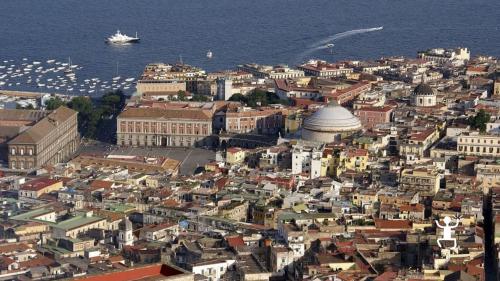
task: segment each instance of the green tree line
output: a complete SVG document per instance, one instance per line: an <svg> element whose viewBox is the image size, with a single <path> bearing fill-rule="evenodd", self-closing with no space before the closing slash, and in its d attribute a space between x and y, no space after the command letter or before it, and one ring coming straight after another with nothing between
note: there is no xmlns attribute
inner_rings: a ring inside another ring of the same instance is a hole
<svg viewBox="0 0 500 281"><path fill-rule="evenodd" d="M125 94L122 91L119 90L110 92L104 94L101 98L94 100L90 98L81 96L72 98L69 102L65 102L58 97L51 98L46 103L46 110L53 110L63 105L64 105L78 112L78 129L82 136L89 138L95 138L99 139L104 138L109 134L111 128L116 122L116 117L121 111L125 104L126 98Z"/></svg>
<svg viewBox="0 0 500 281"><path fill-rule="evenodd" d="M260 89L255 89L247 95L235 94L230 97L229 101L237 101L254 108L260 106L266 106L272 104L281 104L288 105L290 104L289 100L285 100L281 99L274 93L265 91Z"/></svg>

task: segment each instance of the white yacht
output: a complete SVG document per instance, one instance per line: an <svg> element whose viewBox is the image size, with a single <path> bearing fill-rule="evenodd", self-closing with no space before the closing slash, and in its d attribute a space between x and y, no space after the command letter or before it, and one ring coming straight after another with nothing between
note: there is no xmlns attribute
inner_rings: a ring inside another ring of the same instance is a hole
<svg viewBox="0 0 500 281"><path fill-rule="evenodd" d="M206 55L208 59L211 59L213 57L213 53L209 50Z"/></svg>
<svg viewBox="0 0 500 281"><path fill-rule="evenodd" d="M135 37L131 37L121 33L120 30L117 30L116 34L113 35L106 39L106 42L109 43L116 44L135 43L139 42L140 38L138 36L136 31L136 33Z"/></svg>

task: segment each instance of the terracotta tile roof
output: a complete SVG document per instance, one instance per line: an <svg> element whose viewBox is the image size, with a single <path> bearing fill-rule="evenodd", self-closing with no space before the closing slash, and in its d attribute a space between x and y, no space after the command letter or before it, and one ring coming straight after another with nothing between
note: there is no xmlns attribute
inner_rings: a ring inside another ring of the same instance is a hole
<svg viewBox="0 0 500 281"><path fill-rule="evenodd" d="M378 107L372 106L368 106L370 107L364 107L357 110L357 111L364 112L362 111L377 112L389 112L393 110L393 108L389 106Z"/></svg>
<svg viewBox="0 0 500 281"><path fill-rule="evenodd" d="M411 204L409 205L403 205L399 207L400 211L403 212L423 212L424 210L424 206L421 204Z"/></svg>
<svg viewBox="0 0 500 281"><path fill-rule="evenodd" d="M116 263L125 261L125 260L122 255L118 255L116 256L112 256L107 259L112 263Z"/></svg>
<svg viewBox="0 0 500 281"><path fill-rule="evenodd" d="M346 156L349 157L359 157L366 156L368 155L368 151L365 149L350 149L346 152Z"/></svg>
<svg viewBox="0 0 500 281"><path fill-rule="evenodd" d="M21 252L30 249L32 249L28 244L24 243L7 243L5 244L1 244L0 247L0 254L6 254L14 252Z"/></svg>
<svg viewBox="0 0 500 281"><path fill-rule="evenodd" d="M243 149L236 147L231 147L227 149L227 152L230 153L236 153L242 151L243 151Z"/></svg>
<svg viewBox="0 0 500 281"><path fill-rule="evenodd" d="M375 225L377 229L411 229L412 225L411 221L407 220L389 220L375 219Z"/></svg>
<svg viewBox="0 0 500 281"><path fill-rule="evenodd" d="M410 139L412 140L419 141L423 141L429 137L429 136L435 132L435 130L431 128L430 128L423 131L418 131L411 134Z"/></svg>
<svg viewBox="0 0 500 281"><path fill-rule="evenodd" d="M136 118L147 119L182 119L211 120L212 116L212 113L206 110L201 110L171 109L149 108L127 108L117 117L120 119L125 119L129 118L132 119Z"/></svg>
<svg viewBox="0 0 500 281"><path fill-rule="evenodd" d="M32 258L26 261L18 263L20 264L20 267L28 268L40 266L47 266L51 265L55 263L55 260L52 259L45 256L39 255L38 254L36 258Z"/></svg>
<svg viewBox="0 0 500 281"><path fill-rule="evenodd" d="M37 143L54 130L63 122L67 120L72 116L77 114L77 112L64 106L62 106L57 109L53 111L47 116L35 124L31 127L20 134L8 143L13 144Z"/></svg>
<svg viewBox="0 0 500 281"><path fill-rule="evenodd" d="M229 246L235 248L238 246L244 246L245 244L243 238L240 236L234 236L230 237L226 237L226 240Z"/></svg>
<svg viewBox="0 0 500 281"><path fill-rule="evenodd" d="M30 110L8 109L0 109L0 121L30 121L32 122L37 121L41 119L46 116L49 112L48 111L38 110Z"/></svg>
<svg viewBox="0 0 500 281"><path fill-rule="evenodd" d="M110 189L112 187L113 183L114 182L109 181L99 180L95 180L91 182L90 187L93 189Z"/></svg>
<svg viewBox="0 0 500 281"><path fill-rule="evenodd" d="M21 190L38 191L43 189L47 187L62 181L53 179L48 179L50 178L42 177L44 178L40 178L32 180L28 182L27 182L21 186Z"/></svg>
<svg viewBox="0 0 500 281"><path fill-rule="evenodd" d="M374 281L391 281L395 279L398 275L397 272L384 272L376 278L375 277Z"/></svg>
<svg viewBox="0 0 500 281"><path fill-rule="evenodd" d="M125 281L148 280L153 280L160 279L162 280L169 276L174 276L184 274L184 272L173 267L169 266L165 264L156 264L139 267L135 267L124 270L112 272L107 272L100 274L92 275L88 275L81 278L76 278L72 280L95 281L105 281L116 280Z"/></svg>

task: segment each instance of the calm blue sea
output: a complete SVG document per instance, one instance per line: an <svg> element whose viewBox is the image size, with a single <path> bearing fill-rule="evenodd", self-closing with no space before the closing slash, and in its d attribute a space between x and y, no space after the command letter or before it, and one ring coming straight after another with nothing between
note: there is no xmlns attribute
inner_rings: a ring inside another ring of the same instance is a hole
<svg viewBox="0 0 500 281"><path fill-rule="evenodd" d="M0 0L0 66L3 60L15 60L17 65L25 56L29 61L55 59L65 62L70 56L73 63L84 67L78 73L78 80L96 77L107 81L116 75L118 63L118 73L123 77L137 77L148 62L175 62L181 57L184 62L204 68L209 71L233 68L239 63L253 62L269 64L294 64L301 60L313 57L331 60L377 58L390 55L401 55L414 56L418 50L434 47L468 46L474 54L488 54L500 56L500 1L495 0L256 0L58 0ZM383 30L349 35L336 40L333 54L321 50L307 52L310 45L338 33L354 30L371 28L383 26ZM105 44L104 39L118 30L130 35L139 33L142 43L118 47ZM215 54L212 60L208 60L205 56L209 49Z"/></svg>

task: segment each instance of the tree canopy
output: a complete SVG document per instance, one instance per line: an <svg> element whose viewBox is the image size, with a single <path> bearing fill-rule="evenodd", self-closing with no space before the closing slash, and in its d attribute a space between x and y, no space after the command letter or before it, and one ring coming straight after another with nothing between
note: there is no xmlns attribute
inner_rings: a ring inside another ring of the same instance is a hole
<svg viewBox="0 0 500 281"><path fill-rule="evenodd" d="M275 93L269 92L260 89L256 89L247 95L237 94L232 95L229 100L232 101L237 101L245 104L250 107L265 106L272 104L281 104L288 105L290 100L283 100L278 97Z"/></svg>
<svg viewBox="0 0 500 281"><path fill-rule="evenodd" d="M486 130L486 122L487 124L490 120L490 114L488 113L483 109L481 109L475 116L471 116L469 119L469 125L474 129L478 129L482 132L485 132Z"/></svg>
<svg viewBox="0 0 500 281"><path fill-rule="evenodd" d="M52 97L54 98L50 98L46 103L46 109L49 110L54 110L63 105L65 105L65 103L61 98L57 97Z"/></svg>
<svg viewBox="0 0 500 281"><path fill-rule="evenodd" d="M122 91L119 90L106 93L100 98L96 100L92 100L91 98L81 96L72 98L67 104L58 97L52 98L46 102L46 108L49 110L57 109L60 105L65 105L78 112L78 129L82 136L90 138L97 138L103 140L109 140L111 136L109 132L114 132L113 126L116 126L116 117L121 111L125 104L126 98L125 94Z"/></svg>

